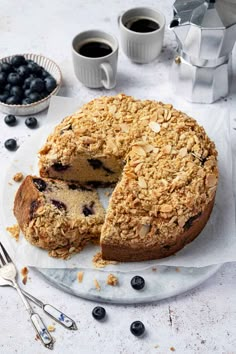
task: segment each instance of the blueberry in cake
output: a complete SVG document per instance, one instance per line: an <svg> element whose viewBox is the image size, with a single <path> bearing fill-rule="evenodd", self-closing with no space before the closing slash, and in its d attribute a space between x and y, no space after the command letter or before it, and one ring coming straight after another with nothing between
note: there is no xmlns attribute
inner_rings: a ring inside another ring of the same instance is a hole
<svg viewBox="0 0 236 354"><path fill-rule="evenodd" d="M47 250L51 256L66 258L73 253L78 252L89 241L99 242L101 227L104 221L104 211L98 199L97 192L88 187L82 187L77 184L56 180L31 176L27 176L21 185L16 195L14 209L14 213L18 221L20 227L28 241L32 244Z"/></svg>
<svg viewBox="0 0 236 354"><path fill-rule="evenodd" d="M210 140L205 131L196 121L180 111L174 109L172 105L149 100L138 100L123 94L115 96L97 98L86 104L76 113L66 118L57 126L40 151L39 169L41 177L77 182L81 185L100 186L117 183L111 196L101 232L100 241L103 259L122 261L141 261L166 257L178 251L197 236L206 224L213 208L218 178L217 153L214 143ZM86 232L90 234L89 225Z"/></svg>

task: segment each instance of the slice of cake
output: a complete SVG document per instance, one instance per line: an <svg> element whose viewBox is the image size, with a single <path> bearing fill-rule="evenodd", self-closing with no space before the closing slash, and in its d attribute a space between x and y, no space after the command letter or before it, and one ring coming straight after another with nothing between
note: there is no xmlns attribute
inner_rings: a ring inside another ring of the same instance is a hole
<svg viewBox="0 0 236 354"><path fill-rule="evenodd" d="M33 176L27 176L22 183L15 197L14 212L20 227L27 240L32 244L47 250L51 256L66 258L72 254L81 250L90 241L99 241L101 227L104 221L104 210L99 201L98 196L96 191L89 187L82 187L74 183L69 183L54 179L40 178Z"/></svg>

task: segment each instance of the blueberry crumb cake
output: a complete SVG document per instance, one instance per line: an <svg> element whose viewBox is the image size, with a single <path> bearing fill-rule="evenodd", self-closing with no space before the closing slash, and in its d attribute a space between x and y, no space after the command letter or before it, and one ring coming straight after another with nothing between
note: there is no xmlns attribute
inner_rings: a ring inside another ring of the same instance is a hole
<svg viewBox="0 0 236 354"><path fill-rule="evenodd" d="M78 183L85 188L90 185L95 187L116 183L104 220L95 192L90 192L97 211L93 218L87 219L85 215L81 218L81 207L73 214L73 218L66 217L72 224L73 242L69 241L70 236L66 234L60 238L76 249L80 249L84 241L76 241L76 234L72 220L84 220L82 224L77 223L79 239L83 240L99 236L101 230L100 240L102 255L105 260L124 261L141 261L166 257L178 251L197 236L207 223L213 207L218 179L217 154L214 143L210 140L205 131L196 121L180 111L174 109L172 105L149 100L138 100L123 94L114 96L97 98L86 104L77 112L63 120L49 137L39 153L39 161L40 175L43 181L60 179L64 186L74 183ZM26 198L27 188L21 187L15 202L15 214L23 231L28 239L39 233L45 223L50 224L64 223L63 211L51 202L48 208L59 214L58 218L51 220L51 214L45 215L44 223L30 220L35 229L34 233L25 226L25 216L19 204L19 198ZM57 246L48 236L46 242L38 238L34 243L42 247L46 245L52 254ZM32 176L28 181L32 184ZM61 236L66 232L62 229ZM76 192L71 190L71 194Z"/></svg>

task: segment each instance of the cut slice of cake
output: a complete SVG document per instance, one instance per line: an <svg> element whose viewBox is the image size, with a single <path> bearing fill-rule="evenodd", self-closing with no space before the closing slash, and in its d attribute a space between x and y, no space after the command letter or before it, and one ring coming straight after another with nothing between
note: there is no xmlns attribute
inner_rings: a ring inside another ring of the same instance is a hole
<svg viewBox="0 0 236 354"><path fill-rule="evenodd" d="M15 197L14 212L20 227L27 240L32 244L42 248L48 250L50 255L55 257L66 258L72 254L81 250L88 242L93 241L98 242L100 237L101 227L104 221L104 210L99 201L97 192L89 187L82 187L75 183L68 183L64 181L53 179L41 178L33 176L27 176L22 183Z"/></svg>

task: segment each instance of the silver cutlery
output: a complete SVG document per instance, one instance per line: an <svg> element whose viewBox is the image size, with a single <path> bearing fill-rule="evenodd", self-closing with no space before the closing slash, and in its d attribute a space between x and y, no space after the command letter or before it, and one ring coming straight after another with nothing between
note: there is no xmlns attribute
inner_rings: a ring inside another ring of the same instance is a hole
<svg viewBox="0 0 236 354"><path fill-rule="evenodd" d="M49 316L57 322L66 328L70 330L76 330L78 329L74 320L69 317L61 311L57 309L53 306L49 304L45 304L40 300L34 296L30 294L21 288L22 293L31 301L33 302L43 310L45 314ZM0 286L9 286L14 287L11 282L6 280L1 277L0 278Z"/></svg>
<svg viewBox="0 0 236 354"><path fill-rule="evenodd" d="M46 348L53 349L54 340L48 331L41 318L32 308L25 296L23 294L15 279L17 274L15 266L7 252L0 242L0 276L5 280L10 282L12 286L16 289L28 312L30 316L31 321L40 339Z"/></svg>

